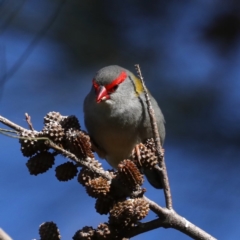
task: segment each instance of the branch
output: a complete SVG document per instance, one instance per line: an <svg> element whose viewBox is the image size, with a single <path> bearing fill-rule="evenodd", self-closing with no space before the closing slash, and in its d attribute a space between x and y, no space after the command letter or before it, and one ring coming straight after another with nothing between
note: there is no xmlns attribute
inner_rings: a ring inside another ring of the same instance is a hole
<svg viewBox="0 0 240 240"><path fill-rule="evenodd" d="M145 223L140 223L138 226L131 229L129 231L126 235L126 237L130 238L149 231L152 230L162 227L167 228L171 228L176 229L194 239L201 240L216 240L216 238L215 238L201 229L190 222L183 217L177 214L175 211L165 208L164 210L166 214L165 219L163 219L159 218Z"/></svg>
<svg viewBox="0 0 240 240"><path fill-rule="evenodd" d="M167 208L163 208L153 201L142 195L145 191L138 193L139 189L137 189L130 193L133 198L137 198L142 197L149 206L152 211L157 214L158 218L154 220L148 222L142 223L137 223L137 227L131 227L123 233L124 237L130 238L140 234L160 227L177 229L192 238L199 240L216 240L216 239L178 214L171 208L169 208L169 202ZM109 172L95 166L91 162L96 159L88 157L80 159L74 154L64 149L46 137L44 138L35 138L35 140L45 140L45 144L57 152L74 161L80 166L84 166L93 172L112 182L113 176ZM0 122L11 128L15 130L18 134L24 131L30 131L20 126L1 116L0 117ZM125 185L122 184L121 180L114 178L117 189L120 192L124 192ZM25 138L28 139L34 139L32 138ZM166 198L169 198L168 194ZM37 131L33 131L37 133Z"/></svg>
<svg viewBox="0 0 240 240"><path fill-rule="evenodd" d="M137 63L135 66L139 77L142 83L148 108L150 118L152 126L155 144L156 148L157 156L159 160L159 163L160 167L156 165L155 168L161 173L162 177L164 194L165 197L166 207L171 210L173 208L172 205L172 200L170 186L164 157L162 153L163 151L161 143L157 125L154 111L149 97L147 89L144 82L140 67Z"/></svg>
<svg viewBox="0 0 240 240"><path fill-rule="evenodd" d="M0 115L0 122L9 127L16 130L16 131L21 132L25 131L26 129L12 122L6 118L4 118L4 117Z"/></svg>
<svg viewBox="0 0 240 240"><path fill-rule="evenodd" d="M138 226L137 226L133 228L127 233L127 237L130 238L131 238L140 234L153 230L158 228L163 227L163 220L159 218L145 223L139 223Z"/></svg>
<svg viewBox="0 0 240 240"><path fill-rule="evenodd" d="M44 142L47 145L58 152L59 152L68 158L74 161L80 165L88 168L93 172L94 172L105 178L109 180L112 180L112 178L108 172L100 169L94 166L90 163L88 162L92 159L88 157L84 159L80 159L76 157L77 156L68 151L60 147L51 141L52 140L48 140Z"/></svg>
<svg viewBox="0 0 240 240"><path fill-rule="evenodd" d="M27 114L29 113L25 113L25 117L28 124L30 130L34 131L33 125L31 121L31 117Z"/></svg>
<svg viewBox="0 0 240 240"><path fill-rule="evenodd" d="M0 240L12 240L12 239L7 233L3 231L4 230L0 228Z"/></svg>

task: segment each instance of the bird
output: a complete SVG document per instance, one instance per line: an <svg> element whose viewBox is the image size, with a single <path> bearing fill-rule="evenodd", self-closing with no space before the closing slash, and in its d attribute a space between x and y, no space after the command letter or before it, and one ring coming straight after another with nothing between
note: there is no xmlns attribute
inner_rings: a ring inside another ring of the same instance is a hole
<svg viewBox="0 0 240 240"><path fill-rule="evenodd" d="M136 145L153 137L153 132L147 107L143 86L141 80L128 70L117 65L111 65L101 68L95 75L92 81L92 85L90 91L84 99L84 120L86 128L90 136L93 146L99 157L105 159L112 167L116 169L118 165L122 160L127 159L131 156L132 152ZM161 110L153 96L147 90L155 113L156 121L161 142L163 144L165 137L165 121ZM141 169L152 186L158 189L162 189L162 179L160 173L154 168L152 169Z"/></svg>

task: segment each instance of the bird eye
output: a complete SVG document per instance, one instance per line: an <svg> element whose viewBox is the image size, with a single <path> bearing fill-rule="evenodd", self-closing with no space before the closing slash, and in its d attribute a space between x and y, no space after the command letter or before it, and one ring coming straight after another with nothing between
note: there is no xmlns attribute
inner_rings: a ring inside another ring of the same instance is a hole
<svg viewBox="0 0 240 240"><path fill-rule="evenodd" d="M112 93L116 91L119 85L118 84L112 87L112 88L107 91L110 93Z"/></svg>
<svg viewBox="0 0 240 240"><path fill-rule="evenodd" d="M116 91L119 85L118 84L114 86L113 89L115 91Z"/></svg>

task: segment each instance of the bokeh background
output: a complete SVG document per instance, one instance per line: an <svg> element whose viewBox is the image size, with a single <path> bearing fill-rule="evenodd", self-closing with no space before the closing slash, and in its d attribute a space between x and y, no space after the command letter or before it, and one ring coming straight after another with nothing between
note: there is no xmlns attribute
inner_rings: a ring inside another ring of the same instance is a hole
<svg viewBox="0 0 240 240"><path fill-rule="evenodd" d="M84 129L83 116L83 101L90 88L92 78L97 70L108 65L117 64L134 71L134 64L139 63L147 85L161 107L166 119L167 138L165 143L166 159L175 210L189 220L219 239L240 239L240 163L239 159L240 125L240 67L240 2L236 0L192 0L115 1L77 0L17 0L0 0L0 114L22 126L27 127L24 117L25 112L30 114L36 131L42 129L44 115L50 111L58 111L64 115L77 115ZM53 221L58 224L63 240L71 238L77 230L86 225L96 227L99 223L107 220L107 216L99 216L94 209L95 200L87 196L83 187L77 183L76 179L65 183L59 183L55 177L54 168L46 173L36 177L29 174L25 164L27 160L21 154L18 140L0 135L0 226L14 239L18 240L38 238L38 226L45 221ZM171 229L158 229L133 238L138 240L149 239L182 240L190 238L175 230ZM155 191L146 182L147 196L164 206L162 191ZM58 157L57 163L64 163L64 159ZM148 219L156 218L152 213ZM104 161L103 166L109 167Z"/></svg>

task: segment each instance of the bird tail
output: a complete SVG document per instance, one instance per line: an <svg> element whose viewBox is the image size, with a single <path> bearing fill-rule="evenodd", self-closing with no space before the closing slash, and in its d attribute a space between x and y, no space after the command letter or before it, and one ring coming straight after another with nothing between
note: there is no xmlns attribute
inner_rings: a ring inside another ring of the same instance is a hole
<svg viewBox="0 0 240 240"><path fill-rule="evenodd" d="M157 189L162 189L163 187L162 182L162 178L161 174L157 170L153 168L154 169L149 169L143 168L142 170L147 179L152 186Z"/></svg>

